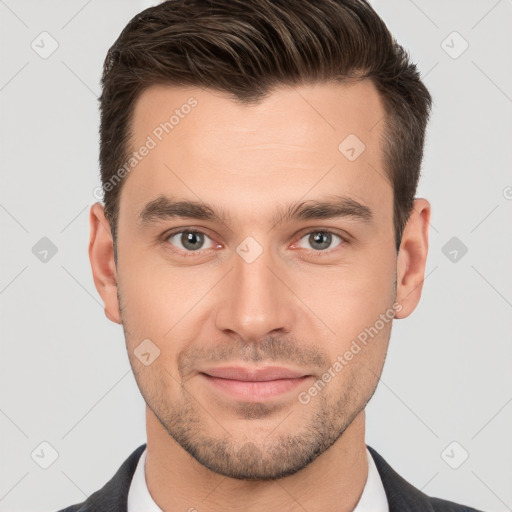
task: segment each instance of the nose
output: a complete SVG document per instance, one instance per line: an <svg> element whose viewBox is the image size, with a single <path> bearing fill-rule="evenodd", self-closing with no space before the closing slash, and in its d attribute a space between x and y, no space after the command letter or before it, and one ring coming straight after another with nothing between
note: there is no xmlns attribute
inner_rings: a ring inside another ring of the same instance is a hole
<svg viewBox="0 0 512 512"><path fill-rule="evenodd" d="M277 333L286 334L290 332L295 321L299 306L292 292L287 286L285 272L280 266L276 265L269 251L263 251L252 263L235 253L233 259L233 269L224 281L215 321L217 329L232 336L237 336L246 341L256 342L262 340L268 335Z"/></svg>

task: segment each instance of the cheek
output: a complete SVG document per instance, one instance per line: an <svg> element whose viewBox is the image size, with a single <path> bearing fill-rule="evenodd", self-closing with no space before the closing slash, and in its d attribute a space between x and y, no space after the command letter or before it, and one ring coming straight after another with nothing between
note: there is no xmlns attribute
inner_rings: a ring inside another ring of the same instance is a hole
<svg viewBox="0 0 512 512"><path fill-rule="evenodd" d="M201 310L202 304L198 302L208 291L218 278L205 272L198 271L198 268L173 267L161 258L151 258L149 250L140 254L133 253L129 254L125 251L119 261L118 274L122 308L123 322L127 331L127 341L133 350L142 340L148 338L156 343L165 359L170 358L182 349L179 342L180 339L194 338L197 330L201 324L190 324Z"/></svg>
<svg viewBox="0 0 512 512"><path fill-rule="evenodd" d="M169 324L172 318L167 312L173 311L175 306L172 302L173 296L169 291L169 287L161 275L162 269L148 261L144 256L120 247L118 266L118 279L122 310L123 322L128 331L131 342L135 343L137 339L160 337L170 326L164 327L165 323Z"/></svg>
<svg viewBox="0 0 512 512"><path fill-rule="evenodd" d="M317 269L316 274L310 273L301 284L297 281L294 289L298 295L318 317L336 334L332 335L340 342L356 336L361 330L374 324L379 318L380 314L385 314L392 304L394 299L393 292L394 271L391 264L377 263L359 261L333 269Z"/></svg>

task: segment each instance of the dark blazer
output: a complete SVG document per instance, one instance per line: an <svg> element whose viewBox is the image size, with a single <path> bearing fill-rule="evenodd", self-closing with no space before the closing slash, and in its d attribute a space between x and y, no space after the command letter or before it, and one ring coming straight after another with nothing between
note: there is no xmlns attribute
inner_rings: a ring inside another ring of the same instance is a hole
<svg viewBox="0 0 512 512"><path fill-rule="evenodd" d="M437 498L431 498L415 488L394 471L380 455L372 448L367 446L374 460L384 486L389 505L390 512L482 512L473 508ZM139 459L146 446L145 444L139 447L129 456L109 482L102 488L94 493L84 502L67 507L58 512L126 512L129 487Z"/></svg>

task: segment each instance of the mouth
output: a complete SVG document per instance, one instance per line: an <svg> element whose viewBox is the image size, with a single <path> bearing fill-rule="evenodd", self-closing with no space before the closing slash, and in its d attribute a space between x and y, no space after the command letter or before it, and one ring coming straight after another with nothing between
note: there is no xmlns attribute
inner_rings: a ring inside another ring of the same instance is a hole
<svg viewBox="0 0 512 512"><path fill-rule="evenodd" d="M209 368L199 373L214 389L237 399L247 401L260 401L269 399L289 393L313 377L312 375L286 368L280 367L250 368L233 366L229 367Z"/></svg>

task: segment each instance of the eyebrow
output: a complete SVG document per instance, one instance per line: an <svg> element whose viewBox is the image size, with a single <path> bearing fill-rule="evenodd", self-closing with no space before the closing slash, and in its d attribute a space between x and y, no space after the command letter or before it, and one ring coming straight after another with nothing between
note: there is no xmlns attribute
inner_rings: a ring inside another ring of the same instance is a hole
<svg viewBox="0 0 512 512"><path fill-rule="evenodd" d="M331 195L321 200L310 200L292 204L285 208L280 207L272 219L273 226L296 220L334 219L347 217L368 224L373 223L374 213L371 208L347 196ZM229 224L231 218L224 209L215 210L215 208L201 201L181 200L162 195L146 204L139 216L140 225L148 225L155 222L178 218L193 219L224 224Z"/></svg>

